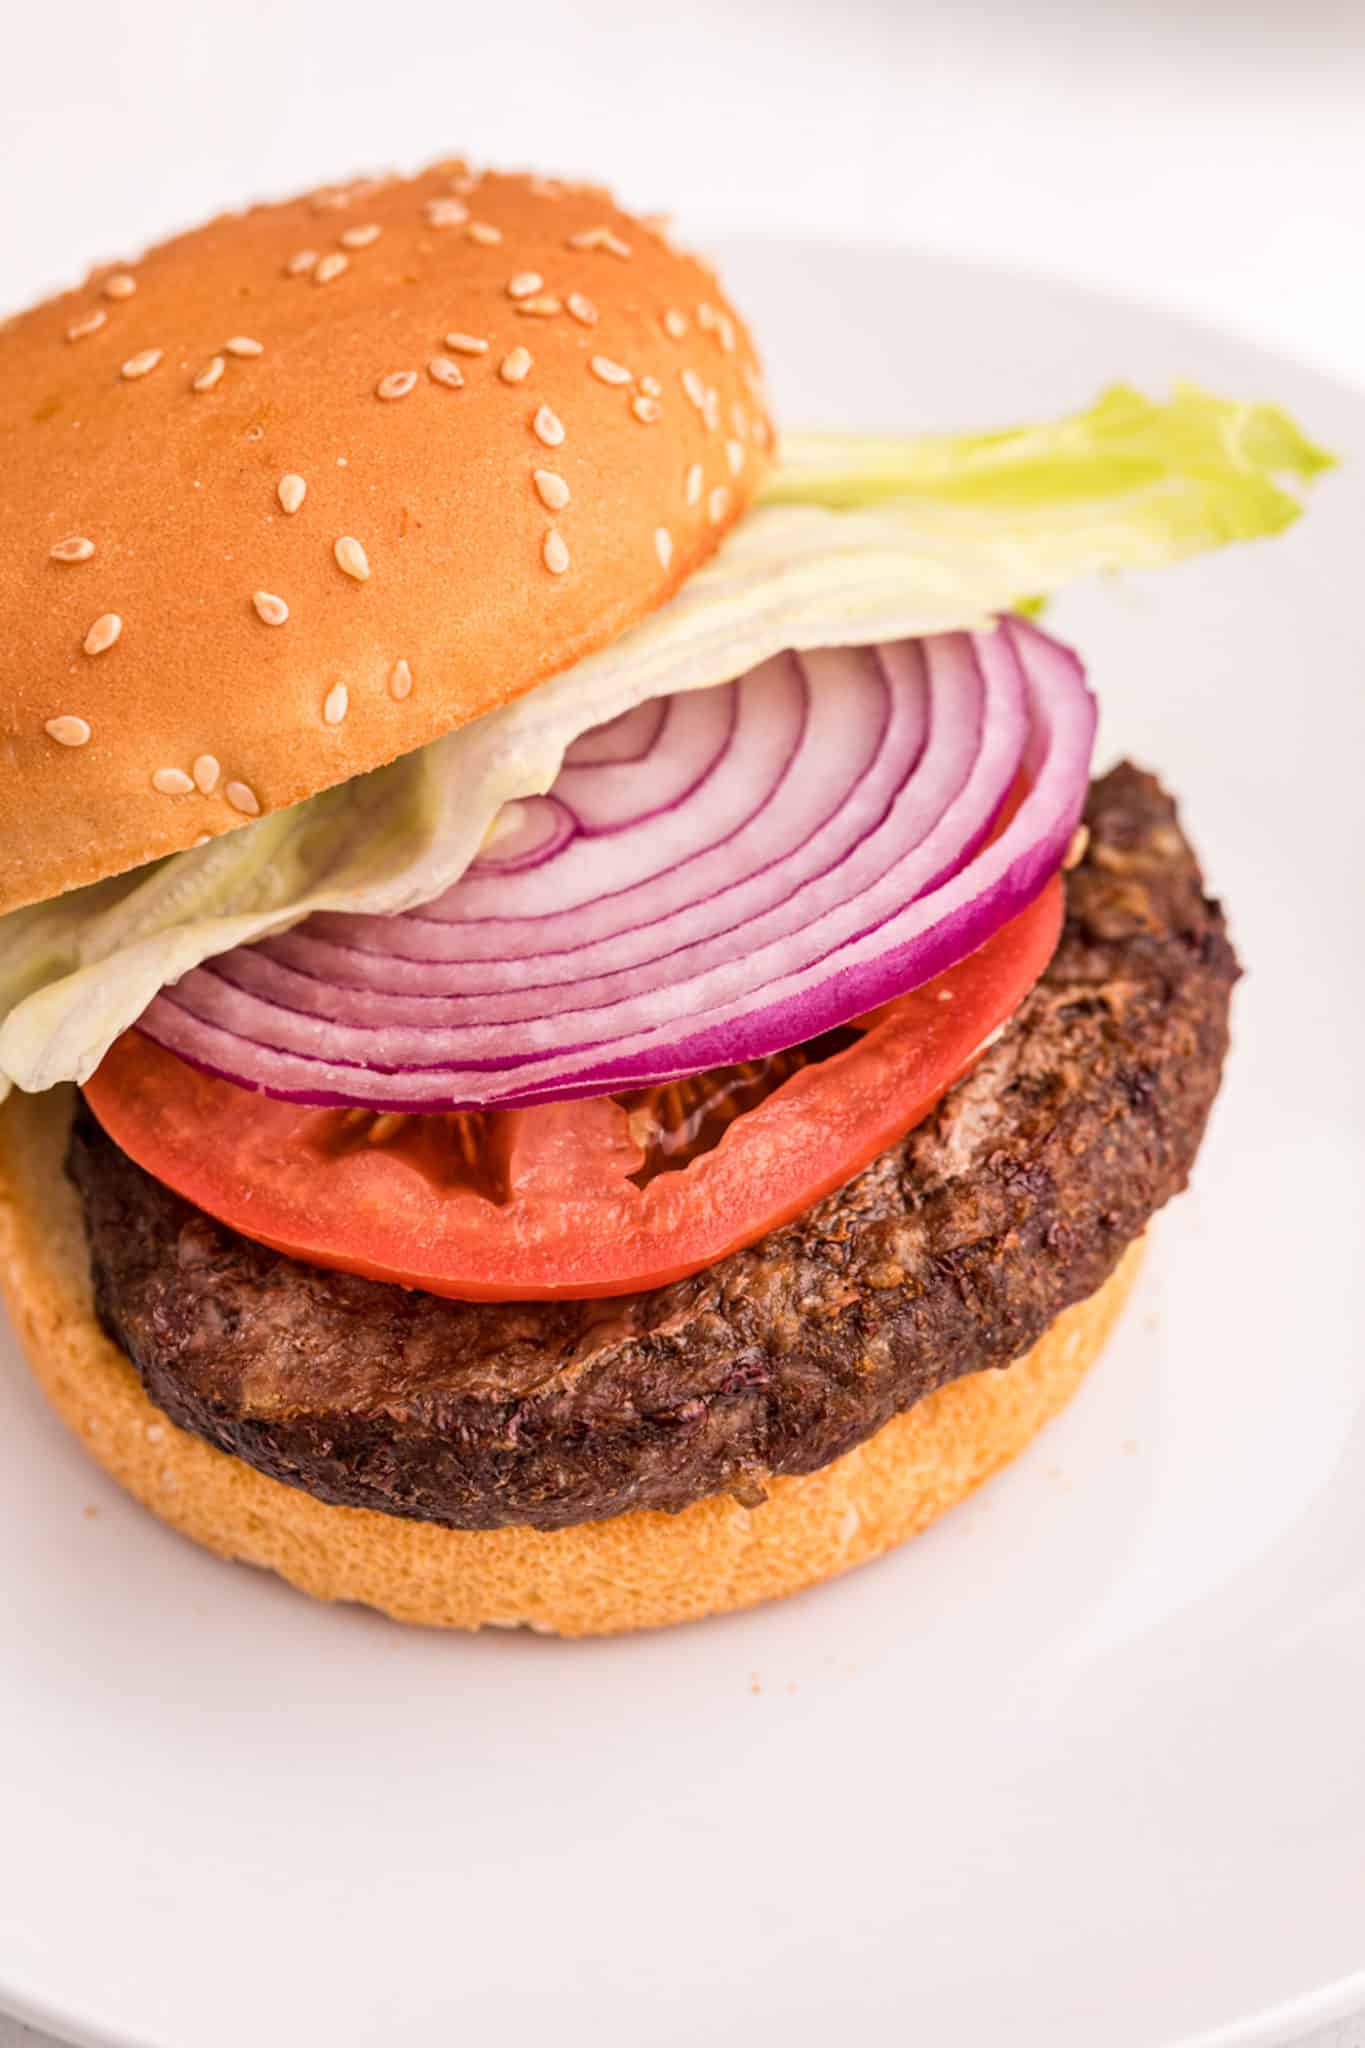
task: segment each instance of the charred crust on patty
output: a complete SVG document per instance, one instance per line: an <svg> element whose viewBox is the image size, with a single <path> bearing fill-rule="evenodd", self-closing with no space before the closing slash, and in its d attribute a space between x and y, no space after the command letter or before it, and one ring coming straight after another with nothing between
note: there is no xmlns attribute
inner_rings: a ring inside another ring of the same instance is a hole
<svg viewBox="0 0 1365 2048"><path fill-rule="evenodd" d="M301 1264L248 1240L194 1208L125 1158L83 1110L73 1130L68 1168L83 1198L100 1322L135 1364L152 1399L180 1426L319 1499L472 1530L519 1524L548 1530L644 1508L675 1510L718 1492L757 1502L770 1476L818 1470L949 1379L1020 1358L1067 1306L1094 1293L1156 1210L1185 1185L1218 1086L1236 966L1219 905L1207 898L1171 801L1151 777L1125 764L1091 786L1087 847L1066 878L1067 922L1053 962L994 1046L923 1124L807 1215L701 1274L658 1290L610 1300L466 1304Z"/></svg>

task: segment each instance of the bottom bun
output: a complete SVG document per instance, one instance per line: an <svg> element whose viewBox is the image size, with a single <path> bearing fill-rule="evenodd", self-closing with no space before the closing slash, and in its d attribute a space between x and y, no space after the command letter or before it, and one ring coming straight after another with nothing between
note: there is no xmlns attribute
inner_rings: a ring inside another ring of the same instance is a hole
<svg viewBox="0 0 1365 2048"><path fill-rule="evenodd" d="M321 1502L178 1429L146 1396L134 1368L95 1321L81 1213L62 1166L74 1095L65 1088L41 1097L16 1096L0 1110L0 1279L35 1375L53 1406L103 1468L164 1521L221 1556L269 1568L315 1598L363 1602L401 1621L464 1629L523 1626L567 1636L613 1633L700 1618L790 1594L870 1560L924 1527L1014 1457L1065 1403L1102 1347L1138 1269L1140 1240L1095 1295L1065 1311L1035 1346L1008 1369L984 1371L950 1382L832 1464L810 1475L775 1478L762 1505L747 1509L726 1495L705 1499L675 1515L642 1511L550 1532L514 1527L474 1533Z"/></svg>

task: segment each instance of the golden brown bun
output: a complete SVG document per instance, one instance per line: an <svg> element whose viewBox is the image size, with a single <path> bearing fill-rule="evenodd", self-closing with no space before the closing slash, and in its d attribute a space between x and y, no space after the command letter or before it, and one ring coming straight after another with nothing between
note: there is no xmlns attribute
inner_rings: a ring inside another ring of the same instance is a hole
<svg viewBox="0 0 1365 2048"><path fill-rule="evenodd" d="M773 1480L766 1504L748 1510L726 1496L704 1500L675 1515L643 1511L550 1533L518 1528L472 1533L319 1502L178 1429L148 1399L132 1366L95 1323L78 1199L61 1172L73 1092L64 1088L41 1097L14 1096L0 1111L0 1278L34 1373L57 1411L110 1474L165 1521L222 1556L269 1567L316 1598L360 1601L403 1621L458 1628L523 1625L568 1636L611 1633L699 1618L795 1592L879 1555L954 1505L1023 1448L1069 1397L1101 1348L1136 1275L1141 1239L1095 1296L1065 1312L1036 1346L1008 1370L983 1372L953 1381L823 1471Z"/></svg>
<svg viewBox="0 0 1365 2048"><path fill-rule="evenodd" d="M183 848L245 821L228 792L271 811L407 752L567 666L647 615L710 553L753 494L771 437L752 342L709 269L596 190L518 176L470 177L449 163L414 178L382 180L218 218L11 320L0 332L0 618L0 912ZM338 567L336 541L359 541L371 572L362 582ZM83 651L90 628L108 614L123 623L105 652ZM282 478L302 477L307 496L289 513L278 495ZM542 406L563 426L562 444L549 446L534 424ZM396 372L416 375L406 394L384 398L377 387ZM346 265L321 282L306 253ZM449 334L487 341L485 354L462 353ZM516 349L532 358L520 381L506 381Z"/></svg>

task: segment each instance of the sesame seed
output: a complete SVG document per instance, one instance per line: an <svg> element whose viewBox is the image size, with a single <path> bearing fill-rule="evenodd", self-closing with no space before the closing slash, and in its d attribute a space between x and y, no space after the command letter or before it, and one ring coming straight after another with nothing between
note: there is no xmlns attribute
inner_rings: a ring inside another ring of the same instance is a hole
<svg viewBox="0 0 1365 2048"><path fill-rule="evenodd" d="M542 555L546 567L552 574L561 575L570 567L570 555L567 545L558 530L552 527L546 531L542 548Z"/></svg>
<svg viewBox="0 0 1365 2048"><path fill-rule="evenodd" d="M210 390L216 385L224 374L225 358L220 355L212 358L209 364L193 379L191 388L198 393Z"/></svg>
<svg viewBox="0 0 1365 2048"><path fill-rule="evenodd" d="M212 794L217 786L221 772L220 764L217 758L211 754L205 753L197 757L192 765L192 775L195 786L205 796Z"/></svg>
<svg viewBox="0 0 1365 2048"><path fill-rule="evenodd" d="M403 1112L388 1111L379 1113L367 1134L367 1142L374 1144L382 1144L397 1133L403 1126L407 1118Z"/></svg>
<svg viewBox="0 0 1365 2048"><path fill-rule="evenodd" d="M579 231L567 237L566 246L576 250L601 250L625 259L631 255L630 246L605 225Z"/></svg>
<svg viewBox="0 0 1365 2048"><path fill-rule="evenodd" d="M766 417L762 414L758 414L754 420L752 437L760 448L765 450L770 447L772 440L772 433L770 425Z"/></svg>
<svg viewBox="0 0 1365 2048"><path fill-rule="evenodd" d="M390 673L388 685L391 696L398 701L406 699L411 692L413 685L413 678L410 666L406 659L400 658L394 665Z"/></svg>
<svg viewBox="0 0 1365 2048"><path fill-rule="evenodd" d="M630 383L632 379L631 372L619 363L602 355L594 355L590 361L590 368L593 375L606 384L617 386Z"/></svg>
<svg viewBox="0 0 1365 2048"><path fill-rule="evenodd" d="M533 483L541 502L552 511L563 509L570 501L570 488L562 476L551 470L540 468L533 471Z"/></svg>
<svg viewBox="0 0 1365 2048"><path fill-rule="evenodd" d="M719 393L712 387L705 392L702 409L705 424L709 431L715 432L719 423Z"/></svg>
<svg viewBox="0 0 1365 2048"><path fill-rule="evenodd" d="M349 691L344 683L338 682L328 692L324 700L322 712L324 720L328 725L337 726L345 719L349 706Z"/></svg>
<svg viewBox="0 0 1365 2048"><path fill-rule="evenodd" d="M1064 854L1062 864L1063 870L1069 871L1077 866L1084 857L1089 845L1089 828L1085 823L1081 823L1074 829Z"/></svg>
<svg viewBox="0 0 1365 2048"><path fill-rule="evenodd" d="M57 542L50 550L51 559L66 563L78 563L89 559L95 552L95 543L84 536L72 535Z"/></svg>
<svg viewBox="0 0 1365 2048"><path fill-rule="evenodd" d="M105 280L102 289L106 297L116 301L125 300L133 296L137 289L136 279L127 273L116 273Z"/></svg>
<svg viewBox="0 0 1365 2048"><path fill-rule="evenodd" d="M278 596L262 590L253 593L252 602L258 615L265 624L278 627L287 621L289 614L288 607L285 601Z"/></svg>
<svg viewBox="0 0 1365 2048"><path fill-rule="evenodd" d="M534 196L550 200L559 200L563 195L563 186L559 181L541 176L533 175L527 181L527 189Z"/></svg>
<svg viewBox="0 0 1365 2048"><path fill-rule="evenodd" d="M468 208L459 197L433 197L427 201L425 209L428 222L431 226L439 228L461 225L468 221Z"/></svg>
<svg viewBox="0 0 1365 2048"><path fill-rule="evenodd" d="M657 397L661 396L663 387L659 379L646 373L638 379L639 388L646 396Z"/></svg>
<svg viewBox="0 0 1365 2048"><path fill-rule="evenodd" d="M446 346L457 353L469 355L482 355L488 351L489 343L487 339L455 331L448 333L445 337Z"/></svg>
<svg viewBox="0 0 1365 2048"><path fill-rule="evenodd" d="M125 361L121 367L121 374L124 379L137 380L147 375L156 368L162 359L163 351L159 348L148 348L137 353Z"/></svg>
<svg viewBox="0 0 1365 2048"><path fill-rule="evenodd" d="M451 190L456 193L467 196L475 191L480 181L480 174L464 174L453 177L450 182Z"/></svg>
<svg viewBox="0 0 1365 2048"><path fill-rule="evenodd" d="M357 250L370 246L380 237L382 230L378 224L371 223L349 227L341 233L338 239L343 248Z"/></svg>
<svg viewBox="0 0 1365 2048"><path fill-rule="evenodd" d="M500 244L503 238L501 230L492 224L480 221L470 222L466 232L469 240L484 246L494 246Z"/></svg>
<svg viewBox="0 0 1365 2048"><path fill-rule="evenodd" d="M662 324L669 337L676 340L682 339L688 331L688 323L685 315L676 308L668 308L662 316Z"/></svg>
<svg viewBox="0 0 1365 2048"><path fill-rule="evenodd" d="M238 335L231 337L222 345L226 353L237 358L253 358L263 354L263 344L251 337Z"/></svg>
<svg viewBox="0 0 1365 2048"><path fill-rule="evenodd" d="M513 275L506 287L507 294L514 300L530 297L542 289L545 279L538 273L531 270Z"/></svg>
<svg viewBox="0 0 1365 2048"><path fill-rule="evenodd" d="M552 294L539 294L518 302L514 309L519 315L544 318L557 316L563 309L562 302L559 297Z"/></svg>
<svg viewBox="0 0 1365 2048"><path fill-rule="evenodd" d="M697 308L698 325L705 331L710 331L714 329L719 317L714 307L706 302L701 302Z"/></svg>
<svg viewBox="0 0 1365 2048"><path fill-rule="evenodd" d="M673 543L671 534L667 528L657 527L654 534L655 552L661 567L665 570L669 568L673 554Z"/></svg>
<svg viewBox="0 0 1365 2048"><path fill-rule="evenodd" d="M707 507L709 523L718 524L726 517L730 503L730 493L728 487L718 484L709 494Z"/></svg>
<svg viewBox="0 0 1365 2048"><path fill-rule="evenodd" d="M154 789L161 794L171 796L187 795L193 792L195 786L192 778L181 769L173 767L163 767L153 772L151 779Z"/></svg>
<svg viewBox="0 0 1365 2048"><path fill-rule="evenodd" d="M702 466L699 462L689 467L685 479L685 496L688 506L696 506L700 501L704 482Z"/></svg>
<svg viewBox="0 0 1365 2048"><path fill-rule="evenodd" d="M64 747L75 748L87 744L91 737L91 727L85 719L74 715L60 715L45 722L44 731L55 741Z"/></svg>
<svg viewBox="0 0 1365 2048"><path fill-rule="evenodd" d="M307 488L306 480L296 473L287 473L281 477L277 486L277 494L280 505L287 515L292 515L299 510L305 499Z"/></svg>
<svg viewBox="0 0 1365 2048"><path fill-rule="evenodd" d="M210 844L213 835L206 832L196 836L192 843L192 847L196 849Z"/></svg>
<svg viewBox="0 0 1365 2048"><path fill-rule="evenodd" d="M305 247L289 259L285 266L286 275L297 276L314 269L319 260L319 252Z"/></svg>
<svg viewBox="0 0 1365 2048"><path fill-rule="evenodd" d="M641 394L634 397L631 402L631 410L634 417L642 423L649 424L657 422L662 414L662 408L658 399L645 394Z"/></svg>
<svg viewBox="0 0 1365 2048"><path fill-rule="evenodd" d="M342 210L350 203L350 195L346 190L339 188L325 188L313 195L312 205L314 211L320 212Z"/></svg>
<svg viewBox="0 0 1365 2048"><path fill-rule="evenodd" d="M742 443L736 439L728 439L725 445L726 458L732 475L739 476L746 458L746 452Z"/></svg>
<svg viewBox="0 0 1365 2048"><path fill-rule="evenodd" d="M338 567L348 576L358 581L367 580L371 572L365 549L357 539L351 536L341 536L334 543L334 554Z"/></svg>
<svg viewBox="0 0 1365 2048"><path fill-rule="evenodd" d="M95 620L89 629L83 643L85 653L92 656L101 654L113 646L120 637L123 622L119 615L111 612L102 615Z"/></svg>
<svg viewBox="0 0 1365 2048"><path fill-rule="evenodd" d="M581 324L588 326L595 325L599 317L598 308L592 300L582 293L573 292L568 295L566 302L567 309L572 317Z"/></svg>
<svg viewBox="0 0 1365 2048"><path fill-rule="evenodd" d="M225 798L231 807L246 815L253 816L259 815L261 807L259 800L250 786L240 781L229 781L224 790Z"/></svg>
<svg viewBox="0 0 1365 2048"><path fill-rule="evenodd" d="M742 440L746 439L748 435L748 421L746 412L740 401L736 400L731 405L731 421L736 435Z"/></svg>
<svg viewBox="0 0 1365 2048"><path fill-rule="evenodd" d="M534 416L532 424L533 432L544 445L555 447L562 445L565 439L565 429L557 414L547 405L542 405Z"/></svg>
<svg viewBox="0 0 1365 2048"><path fill-rule="evenodd" d="M498 373L502 381L511 385L525 380L532 366L532 358L530 352L522 345L511 350L500 362Z"/></svg>
<svg viewBox="0 0 1365 2048"><path fill-rule="evenodd" d="M314 281L319 284L324 284L343 274L349 266L349 258L343 252L338 251L328 253L319 259L313 270Z"/></svg>
<svg viewBox="0 0 1365 2048"><path fill-rule="evenodd" d="M704 407L706 395L706 388L698 373L689 366L681 372L681 382L685 393L691 403L699 410Z"/></svg>
<svg viewBox="0 0 1365 2048"><path fill-rule="evenodd" d="M66 340L74 342L95 332L106 323L108 317L104 308L96 308L71 324L66 331Z"/></svg>
<svg viewBox="0 0 1365 2048"><path fill-rule="evenodd" d="M417 382L417 372L409 370L390 372L380 379L376 387L376 395L382 400L390 401L400 399L411 393Z"/></svg>
<svg viewBox="0 0 1365 2048"><path fill-rule="evenodd" d="M722 313L718 316L717 329L723 350L727 353L733 353L736 345L735 331L733 323L728 316Z"/></svg>
<svg viewBox="0 0 1365 2048"><path fill-rule="evenodd" d="M428 375L437 383L453 388L463 386L464 377L459 365L449 357L441 355L431 358L427 365Z"/></svg>

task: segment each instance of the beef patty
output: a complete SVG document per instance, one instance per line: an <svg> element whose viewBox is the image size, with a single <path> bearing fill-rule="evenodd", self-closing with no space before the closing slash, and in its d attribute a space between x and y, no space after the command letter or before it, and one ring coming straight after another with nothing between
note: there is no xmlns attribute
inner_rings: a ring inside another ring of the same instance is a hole
<svg viewBox="0 0 1365 2048"><path fill-rule="evenodd" d="M922 1125L804 1217L698 1275L660 1289L609 1300L467 1304L304 1265L248 1240L189 1205L127 1159L84 1111L74 1127L68 1168L84 1199L99 1317L172 1420L272 1476L327 1500L474 1530L518 1523L549 1529L642 1508L674 1510L726 1489L752 1504L769 1474L809 1472L840 1456L928 1392L960 1374L1007 1365L1029 1348L1065 1306L1094 1292L1155 1210L1184 1185L1219 1081L1236 960L1168 799L1151 777L1124 765L1091 786L1088 851L1067 878L1067 921L1055 959L992 1049Z"/></svg>

